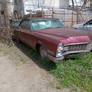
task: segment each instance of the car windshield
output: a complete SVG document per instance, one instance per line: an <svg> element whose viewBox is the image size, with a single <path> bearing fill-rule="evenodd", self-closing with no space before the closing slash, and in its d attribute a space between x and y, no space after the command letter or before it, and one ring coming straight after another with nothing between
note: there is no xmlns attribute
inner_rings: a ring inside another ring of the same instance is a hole
<svg viewBox="0 0 92 92"><path fill-rule="evenodd" d="M32 30L36 30L45 29L56 28L60 28L64 27L64 24L62 23L58 20L33 20L32 23Z"/></svg>

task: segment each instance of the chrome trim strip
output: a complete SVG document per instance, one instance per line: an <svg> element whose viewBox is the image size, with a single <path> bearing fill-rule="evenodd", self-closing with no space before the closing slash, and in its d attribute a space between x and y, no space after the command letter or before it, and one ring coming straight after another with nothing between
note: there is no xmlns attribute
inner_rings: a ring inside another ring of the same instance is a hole
<svg viewBox="0 0 92 92"><path fill-rule="evenodd" d="M62 54L63 56L66 55L71 54L82 53L90 52L90 50L81 50L79 51L69 51Z"/></svg>
<svg viewBox="0 0 92 92"><path fill-rule="evenodd" d="M65 45L64 44L64 48L65 46L76 45L88 44L90 43L88 42L85 42L81 43L73 43Z"/></svg>

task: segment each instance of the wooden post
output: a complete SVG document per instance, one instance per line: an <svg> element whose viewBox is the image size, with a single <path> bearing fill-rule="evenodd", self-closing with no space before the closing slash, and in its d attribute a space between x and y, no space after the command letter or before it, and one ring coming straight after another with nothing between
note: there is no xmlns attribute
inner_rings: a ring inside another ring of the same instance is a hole
<svg viewBox="0 0 92 92"><path fill-rule="evenodd" d="M16 11L15 16L15 18L18 19L19 17L18 18L18 13Z"/></svg>
<svg viewBox="0 0 92 92"><path fill-rule="evenodd" d="M42 18L44 18L44 11L42 7Z"/></svg>
<svg viewBox="0 0 92 92"><path fill-rule="evenodd" d="M24 17L23 13L21 17L24 18Z"/></svg>
<svg viewBox="0 0 92 92"><path fill-rule="evenodd" d="M74 24L74 11L72 7L72 22L71 26L75 25Z"/></svg>
<svg viewBox="0 0 92 92"><path fill-rule="evenodd" d="M77 7L77 22L76 22L78 25L79 21L79 9Z"/></svg>
<svg viewBox="0 0 92 92"><path fill-rule="evenodd" d="M30 13L30 18L32 18L32 10Z"/></svg>
<svg viewBox="0 0 92 92"><path fill-rule="evenodd" d="M72 22L71 26L75 25L74 24L74 1L72 0Z"/></svg>
<svg viewBox="0 0 92 92"><path fill-rule="evenodd" d="M52 8L52 18L54 18L54 8Z"/></svg>

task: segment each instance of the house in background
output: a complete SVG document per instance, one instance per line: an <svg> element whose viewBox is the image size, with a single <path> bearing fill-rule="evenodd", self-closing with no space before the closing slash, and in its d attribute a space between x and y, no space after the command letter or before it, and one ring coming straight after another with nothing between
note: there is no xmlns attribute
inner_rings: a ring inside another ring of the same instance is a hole
<svg viewBox="0 0 92 92"><path fill-rule="evenodd" d="M8 0L8 4L7 7L8 5L9 15L14 15L14 11L16 11L20 17L21 16L22 16L26 14L30 13L31 10L37 9L42 7L45 8L53 8L51 7L61 9L66 8L70 7L68 6L72 4L71 3L72 0ZM89 1L88 6L90 6L90 9L92 9L92 0L90 0L90 3ZM80 3L79 2L84 0L77 0L77 3L80 7Z"/></svg>
<svg viewBox="0 0 92 92"><path fill-rule="evenodd" d="M28 11L39 8L43 7L44 8L67 8L69 5L69 0L24 0L24 10L25 14L29 12Z"/></svg>
<svg viewBox="0 0 92 92"><path fill-rule="evenodd" d="M31 10L36 9L41 7L46 8L53 8L51 7L56 8L67 8L65 7L69 6L69 0L8 0L8 4L7 7L8 5L9 15L13 15L14 11L17 11L18 15L21 16L22 16L29 13Z"/></svg>

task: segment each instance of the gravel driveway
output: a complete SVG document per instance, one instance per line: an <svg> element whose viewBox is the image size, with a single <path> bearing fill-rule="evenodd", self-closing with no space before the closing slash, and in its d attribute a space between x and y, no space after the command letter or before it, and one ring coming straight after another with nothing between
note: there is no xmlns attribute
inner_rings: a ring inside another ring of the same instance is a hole
<svg viewBox="0 0 92 92"><path fill-rule="evenodd" d="M54 85L55 84L57 84L57 81L49 74L48 73L46 70L40 67L32 60L20 50L15 46L16 47L7 48L7 47L2 45L1 43L0 46L0 92L72 92L70 91L69 90L69 89L57 90Z"/></svg>

